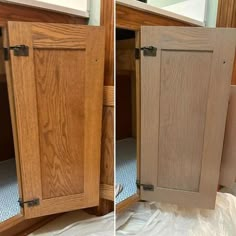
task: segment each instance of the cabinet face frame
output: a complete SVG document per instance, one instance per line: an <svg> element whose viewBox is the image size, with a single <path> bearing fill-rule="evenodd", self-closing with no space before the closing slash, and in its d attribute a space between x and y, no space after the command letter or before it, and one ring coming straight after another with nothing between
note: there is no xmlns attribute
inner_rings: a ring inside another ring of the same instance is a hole
<svg viewBox="0 0 236 236"><path fill-rule="evenodd" d="M139 179L140 173L140 151L141 133L140 124L141 126L140 119L140 104L141 100L140 93L141 89L140 85L141 81L140 70L140 59L135 58L135 71L136 91L136 128L137 132L136 137L136 157L137 175L137 179ZM137 192L128 198L124 200L116 205L116 210L118 213L123 211L132 205L140 200L140 195L139 190L137 187ZM135 31L135 48L140 48L140 30L132 30ZM129 28L117 27L117 28L130 30Z"/></svg>

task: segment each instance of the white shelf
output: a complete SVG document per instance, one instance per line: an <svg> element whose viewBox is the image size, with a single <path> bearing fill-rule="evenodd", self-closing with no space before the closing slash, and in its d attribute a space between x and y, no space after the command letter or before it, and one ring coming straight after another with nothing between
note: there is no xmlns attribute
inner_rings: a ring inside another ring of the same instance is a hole
<svg viewBox="0 0 236 236"><path fill-rule="evenodd" d="M37 0L0 0L0 2L10 3L15 4L23 5L33 7L49 10L66 13L72 15L78 16L86 18L89 18L89 10L84 8L85 9L80 9L78 3L78 6L72 7L70 5L66 6L64 6L58 3L58 4L52 2L57 2L55 1L50 1L48 2L44 0L43 1Z"/></svg>
<svg viewBox="0 0 236 236"><path fill-rule="evenodd" d="M205 26L205 23L200 21L195 20L188 17L183 16L166 10L143 3L136 0L116 0L116 1L118 4L133 8L139 10L146 12L147 12L158 15L166 16L170 18L179 20L183 22L185 22L198 26Z"/></svg>

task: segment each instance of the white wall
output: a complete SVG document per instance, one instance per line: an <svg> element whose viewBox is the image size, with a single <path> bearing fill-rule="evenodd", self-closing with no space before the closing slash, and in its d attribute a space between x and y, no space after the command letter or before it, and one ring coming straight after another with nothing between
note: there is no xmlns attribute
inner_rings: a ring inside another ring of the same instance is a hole
<svg viewBox="0 0 236 236"><path fill-rule="evenodd" d="M206 0L148 0L148 4L152 5L180 15L202 22L206 21L205 20L205 16Z"/></svg>
<svg viewBox="0 0 236 236"><path fill-rule="evenodd" d="M90 7L89 12L90 12L89 25L93 25L98 26L100 25L100 9L101 5L100 0L90 0L89 7ZM111 1L113 0L109 0L107 1Z"/></svg>
<svg viewBox="0 0 236 236"><path fill-rule="evenodd" d="M71 8L78 10L85 11L87 11L88 7L88 0L35 0L39 2L44 2L57 5ZM27 1L28 0L24 1L27 2Z"/></svg>

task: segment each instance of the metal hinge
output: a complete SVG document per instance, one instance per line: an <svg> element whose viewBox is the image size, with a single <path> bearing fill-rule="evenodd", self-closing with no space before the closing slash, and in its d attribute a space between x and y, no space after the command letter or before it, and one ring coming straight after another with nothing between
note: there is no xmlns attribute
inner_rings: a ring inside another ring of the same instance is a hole
<svg viewBox="0 0 236 236"><path fill-rule="evenodd" d="M15 45L17 46L12 46L8 48L4 48L3 51L4 49L4 60L8 61L10 57L10 55L9 50L13 50L14 54L14 56L29 56L29 47L25 45Z"/></svg>
<svg viewBox="0 0 236 236"><path fill-rule="evenodd" d="M140 49L139 48L135 48L135 59L140 59Z"/></svg>
<svg viewBox="0 0 236 236"><path fill-rule="evenodd" d="M136 182L137 189L138 188L139 190L142 185L144 191L154 191L154 185L150 184L140 184L140 182L138 179Z"/></svg>
<svg viewBox="0 0 236 236"><path fill-rule="evenodd" d="M8 61L10 57L9 53L9 49L7 48L3 48L4 52L4 60L7 61Z"/></svg>
<svg viewBox="0 0 236 236"><path fill-rule="evenodd" d="M14 56L29 56L29 47L25 45L17 45L9 47L10 50L13 50L14 54Z"/></svg>
<svg viewBox="0 0 236 236"><path fill-rule="evenodd" d="M156 56L157 48L152 46L147 46L149 47L142 47L141 50L143 50L143 55L146 56L151 56L155 57Z"/></svg>
<svg viewBox="0 0 236 236"><path fill-rule="evenodd" d="M24 208L24 204L27 204L28 207L32 207L40 205L40 200L39 199L35 199L27 201L24 201L21 199L18 200L20 207Z"/></svg>

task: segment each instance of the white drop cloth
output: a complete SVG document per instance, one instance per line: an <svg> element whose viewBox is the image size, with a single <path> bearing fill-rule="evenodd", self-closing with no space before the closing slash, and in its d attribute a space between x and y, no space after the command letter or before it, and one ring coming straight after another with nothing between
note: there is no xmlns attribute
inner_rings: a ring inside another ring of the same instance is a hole
<svg viewBox="0 0 236 236"><path fill-rule="evenodd" d="M72 212L65 214L51 222L39 229L29 235L30 236L110 236L114 235L114 212L101 217L97 217L90 215L85 212L81 210L82 211L78 211Z"/></svg>
<svg viewBox="0 0 236 236"><path fill-rule="evenodd" d="M181 208L175 205L167 204L138 202L126 211L118 215L116 222L117 236L127 235L148 236L236 236L236 197L227 193L217 193L216 206L215 210L189 209Z"/></svg>

